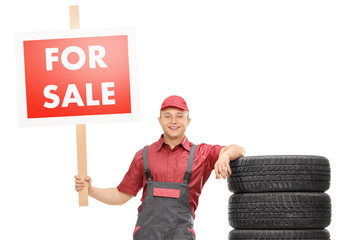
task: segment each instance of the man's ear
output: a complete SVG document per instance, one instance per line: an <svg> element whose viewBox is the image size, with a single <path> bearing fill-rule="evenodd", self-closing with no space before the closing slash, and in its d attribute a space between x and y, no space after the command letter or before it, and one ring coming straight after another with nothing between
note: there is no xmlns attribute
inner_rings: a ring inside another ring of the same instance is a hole
<svg viewBox="0 0 360 240"><path fill-rule="evenodd" d="M191 118L189 117L187 120L187 125L188 127L191 121Z"/></svg>

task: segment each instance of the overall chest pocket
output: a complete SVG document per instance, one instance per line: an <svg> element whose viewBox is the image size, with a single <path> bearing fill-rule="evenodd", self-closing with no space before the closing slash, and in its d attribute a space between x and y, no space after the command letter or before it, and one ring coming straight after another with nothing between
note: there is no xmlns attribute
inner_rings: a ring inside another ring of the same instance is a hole
<svg viewBox="0 0 360 240"><path fill-rule="evenodd" d="M175 186L167 187L169 186L160 187L158 186L153 189L154 210L154 214L156 217L159 226L166 227L175 227L180 224L182 225L185 221L183 214L184 213L183 198L182 200L183 189L179 188L178 190Z"/></svg>

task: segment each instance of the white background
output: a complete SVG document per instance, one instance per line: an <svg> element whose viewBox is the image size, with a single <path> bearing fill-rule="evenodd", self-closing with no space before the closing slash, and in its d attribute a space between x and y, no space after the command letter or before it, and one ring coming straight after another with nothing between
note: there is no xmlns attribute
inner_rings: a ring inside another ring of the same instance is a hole
<svg viewBox="0 0 360 240"><path fill-rule="evenodd" d="M60 30L69 30L68 5L79 4L81 28L96 28L130 26L136 26L141 121L128 123L87 124L88 172L97 187L115 187L122 179L136 151L158 139L161 133L157 118L162 100L169 95L178 94L187 100L192 121L187 131L188 138L195 143L226 144L234 143L245 147L248 155L281 154L312 154L326 156L330 161L332 169L331 187L328 193L332 199L332 222L328 229L335 240L357 238L359 222L359 143L360 135L359 92L360 36L360 5L358 1L226 1L55 1L14 1L3 2L0 9L1 37L0 77L1 81L0 94L1 123L0 128L0 182L1 186L0 209L0 239L131 239L141 194L122 207L108 206L90 199L90 207L78 208L78 195L74 189L74 176L77 171L75 126L60 126L19 128L14 40L14 32ZM228 192L225 180L216 180L213 173L203 190L195 222L198 239L226 239L230 228L227 218Z"/></svg>

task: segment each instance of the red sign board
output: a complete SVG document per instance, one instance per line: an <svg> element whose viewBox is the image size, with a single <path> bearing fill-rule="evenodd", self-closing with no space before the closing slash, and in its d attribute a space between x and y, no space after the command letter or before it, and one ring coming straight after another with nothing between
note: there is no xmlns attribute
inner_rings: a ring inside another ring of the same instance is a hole
<svg viewBox="0 0 360 240"><path fill-rule="evenodd" d="M130 116L136 113L136 93L132 87L137 86L130 77L131 73L130 65L132 62L130 58L130 48L129 34L124 34L101 36L91 36L95 34L79 34L74 37L69 36L61 37L61 33L57 38L48 38L43 36L39 39L27 39L23 37L18 41L23 54L20 63L23 76L21 76L23 88L19 95L26 93L24 97L20 97L21 101L25 101L26 115L26 120L43 119L50 119L62 117L76 117L83 116L81 123L87 122L86 118L114 115L123 115ZM72 30L68 33L78 33L85 32Z"/></svg>

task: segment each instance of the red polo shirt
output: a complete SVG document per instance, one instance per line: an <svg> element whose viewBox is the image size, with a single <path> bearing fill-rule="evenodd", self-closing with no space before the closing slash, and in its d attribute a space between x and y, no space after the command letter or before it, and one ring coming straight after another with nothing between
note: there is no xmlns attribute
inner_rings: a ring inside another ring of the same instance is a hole
<svg viewBox="0 0 360 240"><path fill-rule="evenodd" d="M192 143L185 137L182 142L182 143L171 149L169 145L165 144L161 136L158 141L148 146L148 161L153 181L182 183L183 182L188 160L190 150ZM197 209L199 197L203 187L210 175L219 156L219 152L224 146L204 144L199 144L196 148L189 187L189 199L190 207L195 218L195 210ZM127 173L117 188L122 192L136 196L140 189L143 188L143 193L141 199L142 203L145 197L147 188L142 153L142 149L136 153Z"/></svg>

